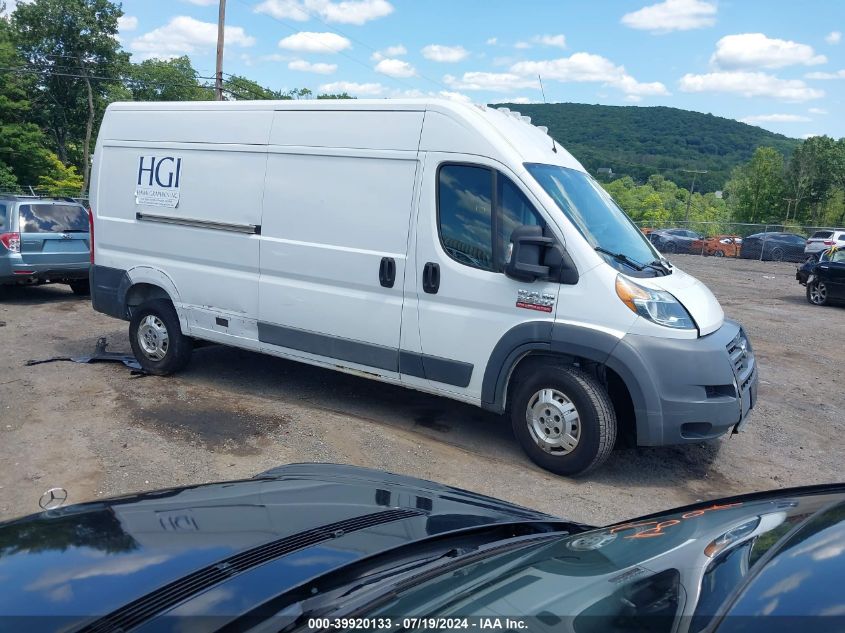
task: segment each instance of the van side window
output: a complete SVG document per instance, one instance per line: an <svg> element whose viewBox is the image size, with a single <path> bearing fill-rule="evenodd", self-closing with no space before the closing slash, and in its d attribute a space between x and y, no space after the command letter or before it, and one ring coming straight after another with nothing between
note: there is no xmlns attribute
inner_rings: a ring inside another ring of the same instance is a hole
<svg viewBox="0 0 845 633"><path fill-rule="evenodd" d="M499 210L497 229L498 245L496 259L498 271L504 270L505 257L513 230L521 225L544 226L544 223L534 210L534 206L512 181L502 174L498 174L498 195L497 199Z"/></svg>
<svg viewBox="0 0 845 633"><path fill-rule="evenodd" d="M493 193L494 174L492 170L481 167L446 164L439 169L438 184L438 227L442 244L448 255L460 263L484 270L495 270L493 254L492 225Z"/></svg>

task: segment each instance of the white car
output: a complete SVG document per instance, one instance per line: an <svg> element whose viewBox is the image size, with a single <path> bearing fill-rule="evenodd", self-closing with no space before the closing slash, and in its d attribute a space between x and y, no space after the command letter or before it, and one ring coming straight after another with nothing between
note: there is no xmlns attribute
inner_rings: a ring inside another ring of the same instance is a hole
<svg viewBox="0 0 845 633"><path fill-rule="evenodd" d="M605 191L560 144L517 112L438 100L343 100L335 101L123 103L109 105L98 138L92 179L93 243L92 301L95 309L130 322L130 343L146 371L164 375L181 369L190 359L193 338L218 342L441 395L510 415L516 436L533 461L554 472L573 475L595 467L609 456L618 432L645 446L699 442L739 428L756 400L757 373L753 354L741 326L726 319L713 294L699 281L668 264Z"/></svg>
<svg viewBox="0 0 845 633"><path fill-rule="evenodd" d="M826 230L820 230L815 232L807 240L804 252L806 256L818 259L820 253L834 246L838 248L845 248L845 229L830 229Z"/></svg>

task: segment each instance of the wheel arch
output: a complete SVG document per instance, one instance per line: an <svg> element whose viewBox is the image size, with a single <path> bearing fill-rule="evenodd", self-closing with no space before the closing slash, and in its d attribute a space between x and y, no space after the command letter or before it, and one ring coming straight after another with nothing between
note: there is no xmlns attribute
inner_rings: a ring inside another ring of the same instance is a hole
<svg viewBox="0 0 845 633"><path fill-rule="evenodd" d="M624 359L613 355L622 336L580 325L546 322L521 323L508 331L496 345L486 368L482 384L482 407L501 414L507 410L513 386L519 379L520 373L530 370L540 364L561 363L593 368L605 384L618 415L619 432L635 443L642 433L648 435L650 426L647 413L649 409L646 390L637 377L637 369L629 367Z"/></svg>
<svg viewBox="0 0 845 633"><path fill-rule="evenodd" d="M172 279L162 271L151 267L139 266L126 271L129 284L123 295L123 304L126 318L131 318L132 310L146 302L157 299L163 299L169 301L173 306L178 316L183 333L189 334L188 322L181 302L179 293Z"/></svg>

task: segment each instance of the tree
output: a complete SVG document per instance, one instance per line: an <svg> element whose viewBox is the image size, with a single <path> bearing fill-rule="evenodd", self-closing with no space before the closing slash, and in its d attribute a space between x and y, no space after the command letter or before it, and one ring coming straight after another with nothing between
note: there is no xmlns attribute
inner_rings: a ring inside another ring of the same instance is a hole
<svg viewBox="0 0 845 633"><path fill-rule="evenodd" d="M238 100L259 100L282 99L291 99L291 96L264 87L254 81L242 76L236 75L231 75L224 83L225 95L227 99Z"/></svg>
<svg viewBox="0 0 845 633"><path fill-rule="evenodd" d="M769 147L759 147L749 162L734 169L731 179L726 186L729 193L736 220L746 222L778 221L781 217L780 211L784 206L784 166L783 155L776 149Z"/></svg>
<svg viewBox="0 0 845 633"><path fill-rule="evenodd" d="M11 20L17 32L19 48L29 65L38 76L42 98L38 105L42 124L51 132L59 159L67 165L70 161L71 148L81 146L81 155L73 156L81 165L83 177L82 188L87 188L90 171L90 147L96 119L105 107L109 81L117 81L128 63L128 54L121 51L117 37L117 20L122 14L121 8L108 0L35 0L29 3L18 4Z"/></svg>
<svg viewBox="0 0 845 633"><path fill-rule="evenodd" d="M796 213L800 212L803 220L814 224L818 223L822 206L829 196L837 180L838 147L835 141L827 136L807 138L793 153L789 162L786 181L790 197L795 200Z"/></svg>
<svg viewBox="0 0 845 633"><path fill-rule="evenodd" d="M14 33L6 19L0 17L0 66L3 70L0 83L0 163L3 167L4 175L2 179L4 190L11 190L14 184L34 184L39 176L47 167L45 147L46 141L43 133L38 126L28 121L31 111L31 105L28 96L36 91L35 77L26 71L23 60L17 51L14 39Z"/></svg>
<svg viewBox="0 0 845 633"><path fill-rule="evenodd" d="M198 73L193 67L187 55L168 60L150 59L130 66L126 83L132 100L139 101L184 101L207 100L213 96L212 88L201 83L198 78Z"/></svg>
<svg viewBox="0 0 845 633"><path fill-rule="evenodd" d="M48 157L51 167L50 171L39 178L38 186L46 195L53 196L67 196L76 195L82 190L83 178L77 171L75 166L65 166L55 154L50 153Z"/></svg>

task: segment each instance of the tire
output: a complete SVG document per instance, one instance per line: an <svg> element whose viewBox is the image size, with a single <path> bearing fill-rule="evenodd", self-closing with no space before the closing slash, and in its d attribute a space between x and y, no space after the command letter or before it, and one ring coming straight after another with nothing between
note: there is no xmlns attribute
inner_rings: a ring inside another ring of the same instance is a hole
<svg viewBox="0 0 845 633"><path fill-rule="evenodd" d="M85 296L90 295L90 285L88 280L80 280L76 281L69 282L69 285L74 295Z"/></svg>
<svg viewBox="0 0 845 633"><path fill-rule="evenodd" d="M557 474L570 476L582 474L598 467L609 457L615 443L617 428L614 410L606 390L597 380L580 370L572 367L546 365L525 376L514 386L510 414L514 434L531 460L543 468ZM571 426L567 435L565 425L568 421Z"/></svg>
<svg viewBox="0 0 845 633"><path fill-rule="evenodd" d="M823 306L828 305L829 299L829 293L825 283L818 281L816 281L811 284L808 284L806 288L806 297L808 302L814 305Z"/></svg>
<svg viewBox="0 0 845 633"><path fill-rule="evenodd" d="M130 343L134 354L143 369L150 374L163 376L177 372L186 366L190 359L192 351L192 340L182 334L178 316L172 304L163 298L144 303L133 311L129 327Z"/></svg>
<svg viewBox="0 0 845 633"><path fill-rule="evenodd" d="M722 250L717 250L713 253L715 257L721 258L725 256L725 252Z"/></svg>
<svg viewBox="0 0 845 633"><path fill-rule="evenodd" d="M770 253L770 259L773 261L779 262L783 261L784 257L784 252L782 248L776 246Z"/></svg>

